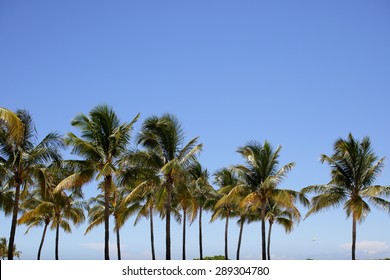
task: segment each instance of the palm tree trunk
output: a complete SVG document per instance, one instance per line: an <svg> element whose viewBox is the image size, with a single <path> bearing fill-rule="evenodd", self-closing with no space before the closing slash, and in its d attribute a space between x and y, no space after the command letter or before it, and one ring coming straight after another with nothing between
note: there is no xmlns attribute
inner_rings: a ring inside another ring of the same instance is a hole
<svg viewBox="0 0 390 280"><path fill-rule="evenodd" d="M120 240L120 231L118 227L116 229L117 246L117 250L118 260L121 260L121 255Z"/></svg>
<svg viewBox="0 0 390 280"><path fill-rule="evenodd" d="M170 178L167 183L166 189L167 191L166 211L166 260L171 260L171 212L171 207L173 180Z"/></svg>
<svg viewBox="0 0 390 280"><path fill-rule="evenodd" d="M152 259L153 260L157 259L155 257L154 238L154 234L153 217L153 206L150 206L149 217L150 215L150 231L151 243Z"/></svg>
<svg viewBox="0 0 390 280"><path fill-rule="evenodd" d="M271 260L270 253L271 236L271 231L273 223L270 220L269 225L268 240L267 248L267 252L268 260Z"/></svg>
<svg viewBox="0 0 390 280"><path fill-rule="evenodd" d="M186 245L185 247L186 239L186 210L184 207L183 212L183 227L182 236L183 240L182 249L182 260L186 260Z"/></svg>
<svg viewBox="0 0 390 280"><path fill-rule="evenodd" d="M58 260L59 260L59 231L60 223L59 218L57 221L56 230L55 247L55 259Z"/></svg>
<svg viewBox="0 0 390 280"><path fill-rule="evenodd" d="M228 229L229 217L229 213L228 213L226 218L225 229L225 260L228 260Z"/></svg>
<svg viewBox="0 0 390 280"><path fill-rule="evenodd" d="M112 176L110 175L105 176L104 196L105 202L104 220L105 228L105 241L104 254L105 260L109 260L109 214L110 216L109 209L109 192L110 192Z"/></svg>
<svg viewBox="0 0 390 280"><path fill-rule="evenodd" d="M9 243L8 248L12 248L11 249L8 249L8 260L13 260L13 254L14 242L16 233L17 217L19 210L20 191L21 183L17 183L16 185L15 192L15 198L14 203L12 220L10 234Z"/></svg>
<svg viewBox="0 0 390 280"><path fill-rule="evenodd" d="M41 251L43 247L44 242L47 229L49 223L47 223L45 222L44 230L43 233L40 244L37 257L37 260L40 260Z"/></svg>
<svg viewBox="0 0 390 280"><path fill-rule="evenodd" d="M199 244L200 256L200 260L203 260L203 256L202 239L202 209L203 211L202 206L200 206L199 211Z"/></svg>
<svg viewBox="0 0 390 280"><path fill-rule="evenodd" d="M356 219L357 218L353 217L352 230L352 260L356 260Z"/></svg>
<svg viewBox="0 0 390 280"><path fill-rule="evenodd" d="M264 204L261 209L261 229L262 247L262 260L266 260L267 259L266 252L266 232L265 219L266 205Z"/></svg>
<svg viewBox="0 0 390 280"><path fill-rule="evenodd" d="M245 220L244 217L241 216L240 228L238 242L236 257L237 260L241 259L240 258L240 251L242 238L244 223Z"/></svg>

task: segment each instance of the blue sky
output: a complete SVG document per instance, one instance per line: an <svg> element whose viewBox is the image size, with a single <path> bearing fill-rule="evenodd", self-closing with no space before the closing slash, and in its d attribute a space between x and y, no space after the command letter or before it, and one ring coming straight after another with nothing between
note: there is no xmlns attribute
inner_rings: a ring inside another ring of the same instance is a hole
<svg viewBox="0 0 390 280"><path fill-rule="evenodd" d="M224 0L202 1L19 1L1 0L0 8L0 106L15 110L19 108L28 109L33 115L40 137L54 130L64 134L73 130L69 122L79 113L86 113L97 104L105 103L113 106L122 121L130 121L140 111L141 117L133 132L138 133L141 122L147 117L168 112L175 114L182 123L188 139L198 135L205 148L200 157L202 164L212 172L222 167L243 162L235 150L250 140L269 140L273 146L282 145L280 164L296 161L296 166L281 186L298 190L309 185L329 182L329 168L318 161L322 153L331 154L334 141L351 133L358 139L368 135L378 156L390 157L390 146L388 129L390 92L390 2L383 0L355 1L234 1ZM351 223L341 210L330 210L304 220L287 236L279 226L274 229L272 253L276 259L350 259ZM358 258L390 257L390 222L388 214L373 210L362 225L358 225ZM103 229L99 227L84 237L86 225L82 225L71 235L61 233L60 259L103 259ZM131 219L122 231L123 259L146 259L150 257L147 220L133 228ZM37 227L24 236L25 227L18 227L16 243L24 259L35 259L42 229ZM208 224L205 216L205 255L223 254L223 223ZM260 224L245 227L241 258L255 259L260 257ZM188 230L188 258L198 257L196 222ZM45 259L54 259L54 232L49 232L42 254ZM174 225L173 242L173 257L179 259L181 255L180 225ZM164 228L161 222L156 233L157 257L164 258ZM230 256L234 257L239 227L231 222L230 239ZM384 170L376 183L390 185L390 164L387 158ZM9 236L10 220L0 215L0 236ZM96 195L96 187L92 184L84 188L87 196ZM117 258L112 249L111 259ZM113 233L110 242L115 243ZM70 157L68 149L64 154Z"/></svg>

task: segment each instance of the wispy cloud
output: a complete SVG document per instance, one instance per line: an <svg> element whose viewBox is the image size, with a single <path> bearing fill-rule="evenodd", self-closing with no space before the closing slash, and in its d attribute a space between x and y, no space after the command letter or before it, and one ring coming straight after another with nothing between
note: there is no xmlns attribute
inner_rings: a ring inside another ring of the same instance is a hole
<svg viewBox="0 0 390 280"><path fill-rule="evenodd" d="M369 255L374 255L388 251L390 247L389 246L386 242L376 241L370 241L364 240L366 241L358 241L356 245L356 249L358 252L365 253ZM340 245L341 248L350 250L351 249L352 243L346 243Z"/></svg>
<svg viewBox="0 0 390 280"><path fill-rule="evenodd" d="M104 250L104 243L81 243L80 246L93 250L101 251ZM116 248L116 244L114 243L109 243L110 250L111 249Z"/></svg>

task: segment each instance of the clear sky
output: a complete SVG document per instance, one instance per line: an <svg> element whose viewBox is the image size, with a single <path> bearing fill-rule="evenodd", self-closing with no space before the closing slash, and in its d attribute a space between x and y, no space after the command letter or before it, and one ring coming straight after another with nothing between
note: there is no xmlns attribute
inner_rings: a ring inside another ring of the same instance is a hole
<svg viewBox="0 0 390 280"><path fill-rule="evenodd" d="M86 113L97 104L105 103L112 106L123 121L130 121L140 111L141 117L134 130L137 134L143 119L168 112L176 115L182 123L188 139L198 135L205 148L200 157L201 162L211 173L222 167L243 162L235 150L250 140L269 140L273 146L282 145L280 164L296 161L296 166L281 186L298 190L309 185L329 182L330 167L319 163L321 153L331 154L334 141L351 133L358 139L370 135L376 155L387 157L384 170L376 183L390 186L390 134L388 129L390 92L390 2L386 0L269 1L259 0L136 1L132 0L102 1L98 0L36 1L0 0L0 106L14 110L25 107L33 115L40 137L54 130L64 134L70 131L76 132L69 123L77 113ZM350 259L351 223L341 210L331 210L312 216L302 222L288 235L277 225L273 230L272 253L274 259ZM390 219L388 214L374 210L358 228L357 259L390 257ZM84 236L85 224L73 229L73 235L60 233L60 259L103 259L103 227ZM148 222L144 220L135 228L131 218L122 231L123 259L150 259ZM204 255L223 254L223 222L208 223L209 215L204 218ZM23 252L22 259L35 259L43 228L35 228L24 236L25 227L17 227L16 247ZM245 226L241 255L243 259L260 259L260 223ZM187 255L189 259L198 257L197 226L195 222L188 230ZM162 221L156 228L156 252L159 259L165 256L165 233ZM173 224L173 258L181 259L181 226ZM49 231L42 253L44 259L54 259L54 231ZM229 235L230 256L234 259L239 227L231 223ZM0 215L0 236L9 237L10 219ZM84 187L87 198L96 194L96 183ZM111 258L115 259L115 235L111 233ZM300 207L303 215L308 211Z"/></svg>

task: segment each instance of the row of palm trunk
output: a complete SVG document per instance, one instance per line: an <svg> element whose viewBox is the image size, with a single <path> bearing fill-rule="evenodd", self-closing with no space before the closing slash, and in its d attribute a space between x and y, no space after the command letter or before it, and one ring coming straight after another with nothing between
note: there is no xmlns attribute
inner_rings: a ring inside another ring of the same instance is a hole
<svg viewBox="0 0 390 280"><path fill-rule="evenodd" d="M13 248L21 200L24 214L18 221L33 227L44 221L44 231L38 255L39 259L46 230L50 222L57 232L56 259L58 259L58 240L59 228L70 231L69 221L79 225L84 219L83 209L88 209L90 224L86 232L103 222L105 235L104 259L110 259L109 252L110 215L114 216L118 253L120 259L120 229L131 215L137 214L136 222L142 217L150 217L152 258L155 259L153 227L153 217L157 212L165 220L166 244L166 259L171 260L171 217L183 221L183 259L186 259L185 244L186 219L192 222L198 216L200 258L203 259L202 232L202 211L209 210L213 212L212 219L225 218L225 259L229 258L227 245L229 218L239 217L240 229L237 256L238 260L244 223L261 221L261 259L270 259L271 229L275 222L283 225L287 232L292 230L294 222L300 221L300 214L296 206L297 200L310 208L306 216L343 202L347 216L351 216L353 225L352 244L352 259L356 259L356 222L363 220L370 210L365 200L390 212L390 203L384 198L390 195L390 187L373 185L374 180L383 168L383 159L378 159L372 151L368 136L360 142L350 134L346 140L338 139L334 146L334 153L331 157L323 155L321 161L330 164L332 180L327 184L309 186L299 191L277 188L280 183L296 164L291 162L279 168L280 145L275 150L266 140L263 145L253 140L236 151L244 158L244 164L223 168L215 172L214 179L219 188L216 192L208 181L208 172L197 161L197 156L202 149L197 137L187 142L181 125L173 115L152 116L143 121L140 132L136 136L136 143L144 149L140 150L129 148L134 123L139 119L139 113L130 123L121 123L113 109L105 105L98 105L87 114L81 114L75 117L70 124L79 130L79 136L71 132L63 139L56 133L49 133L40 143L35 143L36 131L30 114L22 109L15 113L0 107L1 157L0 180L2 188L1 208L8 213L12 213L9 248ZM91 200L88 206L82 199L81 186L92 181L99 181L101 195ZM63 160L60 151L65 145L70 146L79 160ZM313 191L316 195L309 201L305 195ZM12 190L12 199L7 200L5 194ZM8 250L8 259L13 259L12 250ZM269 224L267 241L266 226L267 220ZM45 217L41 213L52 213Z"/></svg>

